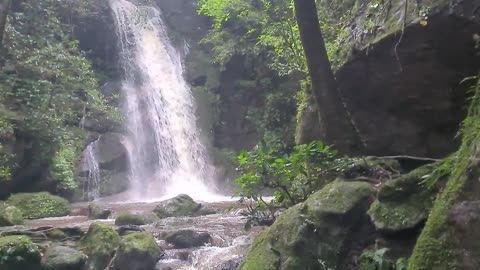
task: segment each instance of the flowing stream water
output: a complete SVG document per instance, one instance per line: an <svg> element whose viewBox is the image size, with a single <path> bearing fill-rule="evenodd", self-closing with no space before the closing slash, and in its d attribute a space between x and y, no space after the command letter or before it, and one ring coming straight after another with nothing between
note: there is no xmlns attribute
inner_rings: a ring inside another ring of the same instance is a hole
<svg viewBox="0 0 480 270"><path fill-rule="evenodd" d="M196 124L194 100L188 85L184 80L181 54L171 43L159 9L149 6L137 5L125 0L110 0L110 5L115 17L118 38L120 43L120 55L124 76L122 90L125 97L125 111L127 116L129 132L127 148L129 152L133 193L142 198L156 198L167 195L187 194L194 198L204 200L212 200L212 191L215 191L213 168L207 156L206 150L199 138L199 131Z"/></svg>

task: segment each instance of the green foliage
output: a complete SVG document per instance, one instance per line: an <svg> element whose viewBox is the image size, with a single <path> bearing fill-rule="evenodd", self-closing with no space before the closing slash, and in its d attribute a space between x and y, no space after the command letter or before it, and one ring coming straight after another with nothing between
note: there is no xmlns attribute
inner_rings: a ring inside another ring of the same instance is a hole
<svg viewBox="0 0 480 270"><path fill-rule="evenodd" d="M71 29L67 17L85 15L95 9L96 1L64 1L48 0L44 1L24 0L19 4L20 8L11 13L5 32L4 49L1 53L3 68L0 74L0 103L6 106L6 110L14 112L20 117L16 125L0 120L0 134L14 133L11 130L17 130L30 136L32 141L32 166L42 167L52 162L51 175L58 191L63 194L72 194L77 188L78 184L74 178L74 164L78 155L78 146L83 138L71 135L71 127L78 127L83 114L100 113L120 122L120 114L109 106L98 90L99 85L91 64L78 47L78 42L69 36ZM11 178L13 165L11 163L12 157L2 152L0 156L0 178L4 181Z"/></svg>
<svg viewBox="0 0 480 270"><path fill-rule="evenodd" d="M242 176L235 180L239 187L238 194L243 198L252 199L258 203L260 207L266 207L277 204L288 207L294 205L307 199L308 196L319 189L342 173L342 171L351 165L350 159L337 159L337 153L328 146L323 145L321 142L314 142L307 145L302 145L296 146L293 152L288 155L282 155L275 149L270 148L264 142L253 152L243 152L238 156ZM273 189L274 193L274 200L267 204L262 198L262 194L265 189Z"/></svg>
<svg viewBox="0 0 480 270"><path fill-rule="evenodd" d="M382 248L380 249L367 251L362 254L360 260L360 270L407 270L408 262L405 258L401 258L396 261L397 262L393 262L385 256L388 251L388 248Z"/></svg>
<svg viewBox="0 0 480 270"><path fill-rule="evenodd" d="M12 195L8 198L7 203L8 204L16 207L22 211L24 217L28 219L35 219L49 217L56 217L65 216L70 213L70 203L66 200L60 197L51 195L51 194L44 192L39 193L20 193Z"/></svg>
<svg viewBox="0 0 480 270"><path fill-rule="evenodd" d="M17 207L11 206L6 205L2 203L0 203L0 227L2 226L6 226L21 225L24 223L23 214Z"/></svg>
<svg viewBox="0 0 480 270"><path fill-rule="evenodd" d="M37 246L26 236L7 236L5 237L0 237L0 269L17 270L32 270L41 269L41 263L40 265L41 255Z"/></svg>

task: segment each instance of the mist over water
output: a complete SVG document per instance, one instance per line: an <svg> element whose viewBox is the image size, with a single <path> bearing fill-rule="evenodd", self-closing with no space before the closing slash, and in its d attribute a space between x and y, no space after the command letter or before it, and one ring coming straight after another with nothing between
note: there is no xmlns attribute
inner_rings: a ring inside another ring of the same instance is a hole
<svg viewBox="0 0 480 270"><path fill-rule="evenodd" d="M131 192L135 199L147 199L171 197L180 194L187 194L196 199L208 201L215 199L214 169L200 140L196 121L194 100L190 88L184 79L181 55L173 46L169 39L159 9L147 6L137 6L126 0L110 0L110 6L115 16L117 33L120 44L120 55L124 76L122 84L129 135L125 144L128 150L131 170Z"/></svg>

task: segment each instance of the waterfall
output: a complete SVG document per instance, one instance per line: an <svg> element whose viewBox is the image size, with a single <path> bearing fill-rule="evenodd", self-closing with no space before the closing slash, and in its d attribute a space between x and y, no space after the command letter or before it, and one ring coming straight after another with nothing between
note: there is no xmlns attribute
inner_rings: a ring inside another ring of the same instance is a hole
<svg viewBox="0 0 480 270"><path fill-rule="evenodd" d="M84 169L87 173L85 182L83 186L83 199L90 201L99 199L100 195L100 167L98 162L96 158L96 151L95 151L98 140L97 141L90 143L84 151L83 156L84 161L83 162Z"/></svg>
<svg viewBox="0 0 480 270"><path fill-rule="evenodd" d="M184 193L196 198L207 197L214 188L212 166L206 155L206 150L200 141L196 122L194 101L189 87L184 79L181 55L173 46L167 35L166 27L161 17L161 12L154 7L137 5L125 0L110 0L110 5L115 17L118 38L120 43L120 59L124 74L122 89L125 100L125 110L129 132L127 145L130 160L132 191L144 198Z"/></svg>

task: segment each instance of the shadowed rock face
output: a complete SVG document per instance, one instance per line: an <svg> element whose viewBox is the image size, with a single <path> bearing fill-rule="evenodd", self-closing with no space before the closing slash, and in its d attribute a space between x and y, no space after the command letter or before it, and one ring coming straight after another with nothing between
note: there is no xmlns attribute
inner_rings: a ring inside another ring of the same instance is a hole
<svg viewBox="0 0 480 270"><path fill-rule="evenodd" d="M367 147L367 153L378 155L408 154L421 156L442 157L454 151L458 146L455 136L461 122L465 116L466 84L460 85L462 79L476 74L480 66L480 57L475 47L474 34L480 32L480 24L478 18L478 1L460 1L456 4L445 5L443 1L438 1L438 9L433 7L426 26L421 26L418 18L409 18L409 25L406 29L400 43L401 25L391 26L386 22L375 36L370 38L356 37L355 44L368 45L361 49L352 50L352 56L336 73L337 80L347 108L352 115L352 119ZM303 123L303 142L321 137L314 128L318 123L305 119L311 123ZM394 7L388 20L397 22L398 14L402 14L402 1L393 1ZM409 1L412 9L417 6L413 1ZM400 24L404 19L398 18Z"/></svg>

